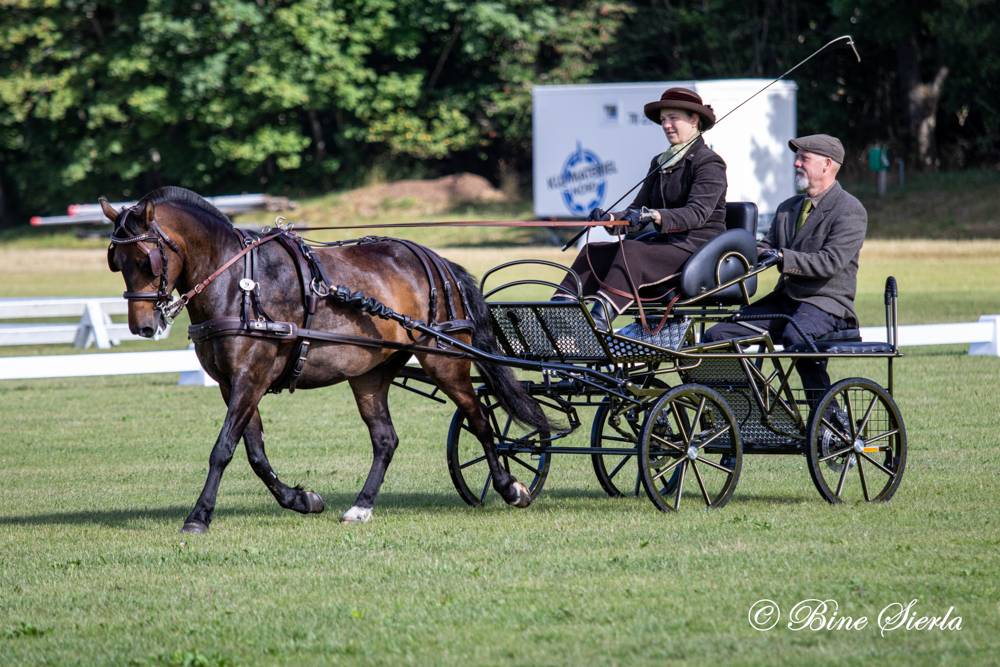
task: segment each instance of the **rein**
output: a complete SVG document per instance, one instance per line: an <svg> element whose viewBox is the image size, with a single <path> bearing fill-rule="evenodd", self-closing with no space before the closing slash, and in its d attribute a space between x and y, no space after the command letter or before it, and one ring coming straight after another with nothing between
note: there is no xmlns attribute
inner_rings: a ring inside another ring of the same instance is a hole
<svg viewBox="0 0 1000 667"><path fill-rule="evenodd" d="M302 230L314 231L321 230L347 230L385 228L449 227L515 227L538 228L586 228L600 226L607 226L607 222L595 221L557 220L484 220L482 221L423 221L399 223L373 223L330 226L300 226L295 228Z"/></svg>
<svg viewBox="0 0 1000 667"><path fill-rule="evenodd" d="M169 323L189 302L195 296L199 294L230 267L249 253L259 246L280 236L286 230L278 229L268 234L260 237L249 243L245 244L241 251L233 256L206 278L165 307L161 310Z"/></svg>

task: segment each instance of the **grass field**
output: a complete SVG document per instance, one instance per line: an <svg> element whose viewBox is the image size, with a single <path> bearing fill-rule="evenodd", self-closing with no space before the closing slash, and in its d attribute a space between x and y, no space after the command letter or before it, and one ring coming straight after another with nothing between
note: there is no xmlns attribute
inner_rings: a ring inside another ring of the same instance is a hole
<svg viewBox="0 0 1000 667"><path fill-rule="evenodd" d="M336 519L352 502L370 463L370 446L347 387L267 397L262 405L271 461L284 480L322 493L328 512L308 518L279 509L238 452L223 481L212 532L192 538L177 533L204 480L208 454L224 409L216 390L177 387L175 375L0 383L0 575L0 665L232 665L417 664L421 665L692 664L994 664L1000 645L1000 514L995 503L1000 359L967 356L961 347L915 349L896 365L897 398L909 432L909 461L901 488L890 504L829 506L819 498L801 457L748 457L734 499L722 510L660 515L645 498L605 498L584 457L556 458L542 497L528 510L509 509L495 500L477 511L464 506L453 490L445 465L444 442L452 409L403 392L392 394L394 418L402 440L371 524L345 528ZM859 295L863 325L882 323L881 284L889 272L900 278L902 323L973 320L981 313L1000 312L1000 243L871 242L866 246ZM102 250L0 249L0 295L113 294L122 288L103 267ZM752 630L748 608L762 597L776 601L784 613L804 598L837 600L840 614L871 619L862 630ZM898 629L881 637L876 620L883 607L915 599L917 616L962 616L960 631ZM515 256L555 256L551 251L449 248L445 254L477 271ZM881 363L838 362L833 374L884 376ZM185 346L182 321L167 342L129 344L132 350ZM2 350L4 354L67 351L59 346Z"/></svg>

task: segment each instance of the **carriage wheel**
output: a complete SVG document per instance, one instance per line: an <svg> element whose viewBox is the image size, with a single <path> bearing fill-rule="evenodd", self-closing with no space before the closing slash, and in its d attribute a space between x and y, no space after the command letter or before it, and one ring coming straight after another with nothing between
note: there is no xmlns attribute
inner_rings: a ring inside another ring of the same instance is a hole
<svg viewBox="0 0 1000 667"><path fill-rule="evenodd" d="M806 451L810 474L820 495L831 504L846 500L888 501L898 489L906 464L906 432L899 409L886 389L874 381L863 378L849 378L832 385L811 414Z"/></svg>
<svg viewBox="0 0 1000 667"><path fill-rule="evenodd" d="M644 423L639 446L639 465L642 482L648 497L660 511L677 511L685 495L698 504L707 507L721 507L729 501L736 487L742 466L742 444L734 416L724 399L715 391L702 385L686 384L668 390L654 405ZM670 483L676 474L676 483Z"/></svg>
<svg viewBox="0 0 1000 667"><path fill-rule="evenodd" d="M641 431L643 416L640 408L636 406L623 406L621 402L608 397L603 400L595 413L591 434L591 445L592 449L609 448L633 448L633 454L592 454L591 459L595 474L601 487L610 497L635 496L639 494L641 481L636 463L637 445Z"/></svg>
<svg viewBox="0 0 1000 667"><path fill-rule="evenodd" d="M517 424L500 405L496 398L488 395L481 395L480 399L486 416L495 437L495 445L500 464L528 487L533 500L540 494L550 467L550 454L539 450L549 443L549 433ZM476 507L483 505L491 495L497 495L492 485L493 481L482 446L470 428L466 416L461 410L456 410L449 429L446 452L449 472L454 485L460 496L468 505ZM513 451L527 446L537 450L533 452Z"/></svg>
<svg viewBox="0 0 1000 667"><path fill-rule="evenodd" d="M603 399L595 413L591 433L590 445L592 449L611 448L632 448L633 452L629 454L591 454L591 460L598 482L609 497L638 496L641 488L641 480L636 460L640 435L646 414L652 401L639 406L628 404L609 396ZM667 390L670 386L652 375L642 378L641 384L642 388L657 387ZM678 477L674 474L668 483L676 483Z"/></svg>

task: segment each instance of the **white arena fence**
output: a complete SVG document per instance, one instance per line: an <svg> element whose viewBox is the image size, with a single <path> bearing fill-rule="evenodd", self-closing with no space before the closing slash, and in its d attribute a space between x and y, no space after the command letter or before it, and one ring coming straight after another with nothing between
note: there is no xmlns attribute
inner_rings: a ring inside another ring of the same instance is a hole
<svg viewBox="0 0 1000 667"><path fill-rule="evenodd" d="M108 349L122 341L140 339L129 331L127 323L116 323L111 320L112 315L127 315L128 302L120 297L37 297L33 298L0 298L0 345L31 345L73 343L75 347L86 348L93 345L100 349ZM19 322L16 320L60 319L70 319L66 322ZM157 339L170 335L168 329L158 334Z"/></svg>
<svg viewBox="0 0 1000 667"><path fill-rule="evenodd" d="M215 386L215 382L205 373L192 349L169 351L128 353L105 353L16 357L0 357L0 380L10 380L157 373L181 373L179 385ZM951 344L969 344L969 354L1000 357L1000 315L983 315L978 322L969 323L913 325L899 327L899 346L906 347ZM862 339L873 342L886 342L886 331L884 327L861 328Z"/></svg>

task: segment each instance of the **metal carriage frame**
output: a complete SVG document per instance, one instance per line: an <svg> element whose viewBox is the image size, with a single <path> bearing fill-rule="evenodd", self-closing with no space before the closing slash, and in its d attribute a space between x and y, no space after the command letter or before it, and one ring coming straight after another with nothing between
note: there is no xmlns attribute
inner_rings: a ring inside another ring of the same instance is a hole
<svg viewBox="0 0 1000 667"><path fill-rule="evenodd" d="M811 340L806 349L778 350L767 333L747 321L748 335L736 340L701 345L695 332L715 322L738 317L734 304L721 305L717 295L738 290L740 304L750 303L756 276L772 264L751 265L741 253L727 252L717 260L714 284L668 308L660 306L649 314L668 318L658 339L641 341L598 329L580 289L562 301L500 301L495 295L526 284L557 289L555 284L534 278L509 281L485 293L502 355L487 353L435 332L440 346L458 348L468 355L533 372L523 384L554 419L552 432L527 431L511 419L484 385L478 394L496 435L498 453L505 466L526 481L533 496L540 494L555 454L589 455L599 484L609 496L638 495L640 487L661 511L677 511L686 497L706 507L720 507L730 501L739 479L744 454L803 455L817 490L826 501L888 501L898 489L906 464L906 431L893 395L893 360L901 355L897 343L897 292L894 278L887 279L885 296L887 343L863 343L856 339ZM885 358L886 384L860 376L835 382L811 410L801 390L793 389L790 364L801 358ZM448 430L447 449L449 472L463 501L474 506L487 502L492 483L481 449L457 411ZM591 426L590 447L570 446L560 442L583 426L577 408L597 408ZM397 384L440 401L435 391L423 392L421 371L410 369ZM498 266L483 276L482 288L493 274L527 264L566 268L543 260L519 260ZM726 277L721 269L726 262L738 264L738 275Z"/></svg>

